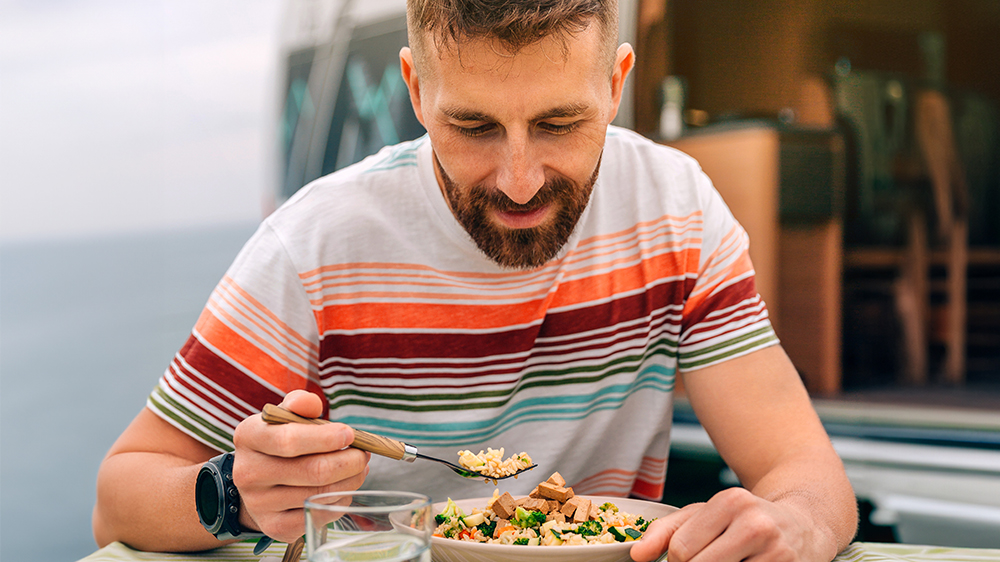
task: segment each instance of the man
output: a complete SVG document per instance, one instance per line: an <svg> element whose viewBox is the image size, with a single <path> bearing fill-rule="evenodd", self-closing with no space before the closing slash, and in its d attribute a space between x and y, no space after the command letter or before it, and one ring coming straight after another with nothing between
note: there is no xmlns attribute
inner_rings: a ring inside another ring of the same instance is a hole
<svg viewBox="0 0 1000 562"><path fill-rule="evenodd" d="M413 489L440 499L488 495L482 481L462 480L432 463L388 461L350 448L354 427L399 438L436 457L453 457L458 450L506 446L509 453L527 451L545 472L560 471L577 492L660 498L665 477L674 375L680 370L696 414L744 485L655 522L631 551L635 560L652 560L668 549L672 560L831 560L852 538L857 520L853 492L793 368L778 345L753 282L746 237L696 164L687 157L610 126L634 57L629 45L617 46L617 7L602 0L522 0L489 6L411 0L408 6L410 47L400 51L403 78L428 137L400 145L306 187L263 223L214 292L194 330L143 410L112 448L100 470L93 528L100 545L116 539L146 550L198 550L220 544L198 524L193 487L201 465L221 451L235 449L233 475L240 499L239 523L287 542L303 534L302 501L313 493L360 488ZM321 426L267 426L257 413L265 403L279 403L302 415L344 422ZM539 479L528 475L500 485L515 494L525 494Z"/></svg>

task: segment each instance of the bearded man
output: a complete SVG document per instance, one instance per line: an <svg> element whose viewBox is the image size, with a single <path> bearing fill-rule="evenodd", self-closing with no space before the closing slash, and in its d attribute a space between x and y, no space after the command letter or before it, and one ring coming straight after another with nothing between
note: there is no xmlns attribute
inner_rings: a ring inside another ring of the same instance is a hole
<svg viewBox="0 0 1000 562"><path fill-rule="evenodd" d="M781 349L756 288L745 235L694 160L611 125L635 57L629 45L617 45L617 3L605 0L409 1L409 47L400 51L401 71L426 137L395 146L308 185L263 222L211 296L204 312L142 411L111 449L100 470L94 528L99 545L118 540L143 550L203 550L240 533L212 537L196 516L194 486L200 467L211 458L228 459L237 490L240 528L290 542L303 533L303 499L315 493L363 488L414 490L438 499L484 496L481 480L462 481L433 463L398 464L349 447L354 427L400 439L435 457L453 458L457 451L505 447L528 452L545 472L559 471L577 493L659 498L663 495L676 375L682 375L691 403L719 451L744 484L655 522L631 551L635 560L653 560L668 549L673 560L830 560L850 541L857 522L854 494L796 372ZM308 417L327 417L335 424L267 426L258 413L271 402ZM537 483L526 476L503 484L504 490L524 495Z"/></svg>

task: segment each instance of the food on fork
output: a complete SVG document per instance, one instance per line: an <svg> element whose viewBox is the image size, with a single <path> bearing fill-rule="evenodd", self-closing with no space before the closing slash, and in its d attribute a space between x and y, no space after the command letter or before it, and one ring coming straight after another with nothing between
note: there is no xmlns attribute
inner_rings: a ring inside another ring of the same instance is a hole
<svg viewBox="0 0 1000 562"><path fill-rule="evenodd" d="M522 452L507 459L503 459L504 447L497 450L489 447L486 452L480 451L477 455L468 450L459 451L459 463L462 467L479 473L487 479L492 479L506 477L532 466L532 459L527 453Z"/></svg>
<svg viewBox="0 0 1000 562"><path fill-rule="evenodd" d="M559 473L555 472L549 479L541 483L527 496L516 500L507 492L501 495L497 490L484 509L476 508L468 516L449 498L443 511L434 517L438 525L433 536L451 539L492 544L536 546L587 545L634 541L640 539L651 521L641 516L622 512L611 501L596 506L587 498L576 496Z"/></svg>

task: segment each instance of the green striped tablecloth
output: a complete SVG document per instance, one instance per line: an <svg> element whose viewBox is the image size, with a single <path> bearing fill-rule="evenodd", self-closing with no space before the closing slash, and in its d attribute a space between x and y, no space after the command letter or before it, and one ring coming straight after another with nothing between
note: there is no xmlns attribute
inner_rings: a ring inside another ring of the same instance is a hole
<svg viewBox="0 0 1000 562"><path fill-rule="evenodd" d="M976 549L876 543L853 543L836 558L835 562L990 562L1000 562L1000 549ZM286 544L274 543L259 557L252 553L254 542L235 543L212 551L195 553L175 554L142 552L133 550L119 543L114 543L84 558L80 562L195 562L211 561L232 562L259 562L262 557L273 557L277 562L283 556Z"/></svg>

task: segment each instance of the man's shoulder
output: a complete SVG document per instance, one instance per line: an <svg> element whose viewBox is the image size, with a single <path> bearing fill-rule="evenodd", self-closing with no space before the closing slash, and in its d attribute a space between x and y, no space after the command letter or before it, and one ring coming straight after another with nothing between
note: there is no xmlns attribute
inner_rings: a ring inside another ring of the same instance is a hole
<svg viewBox="0 0 1000 562"><path fill-rule="evenodd" d="M387 191L397 190L410 181L416 181L418 164L418 153L427 137L421 137L414 140L383 147L377 152L355 163L311 181L301 188L279 207L272 216L278 219L300 219L304 215L323 214L330 206L344 211L354 206L365 207L377 203L392 204L398 200Z"/></svg>
<svg viewBox="0 0 1000 562"><path fill-rule="evenodd" d="M609 126L606 135L605 153L611 158L626 161L631 166L647 164L648 165L679 170L700 170L700 166L694 158L677 149L655 141L631 130L615 126Z"/></svg>

